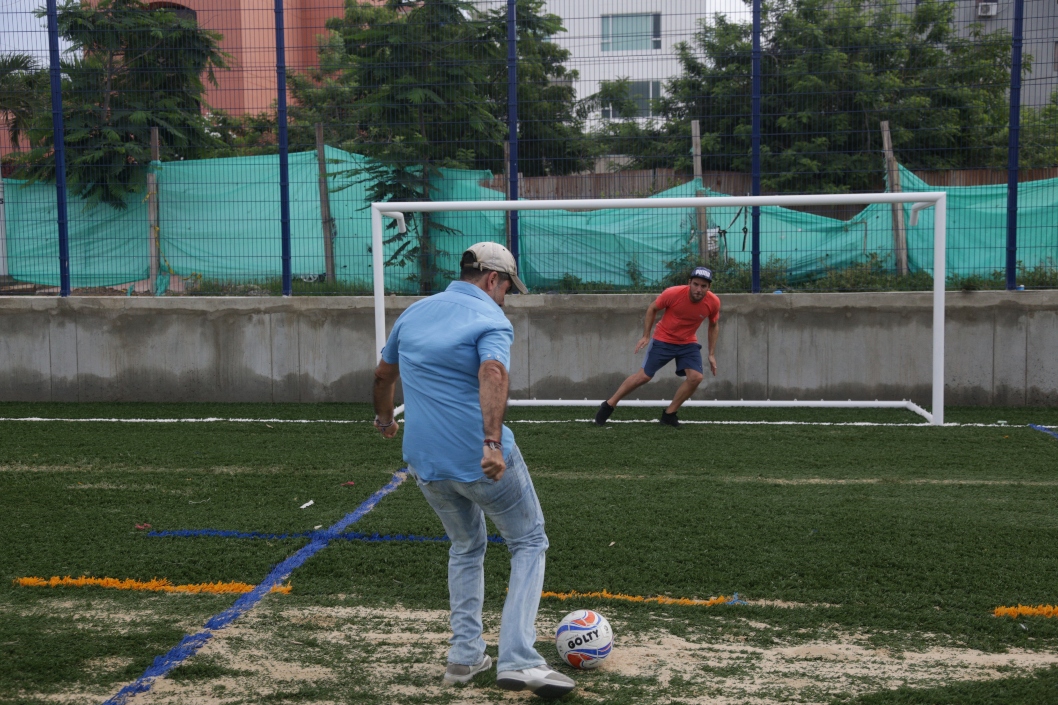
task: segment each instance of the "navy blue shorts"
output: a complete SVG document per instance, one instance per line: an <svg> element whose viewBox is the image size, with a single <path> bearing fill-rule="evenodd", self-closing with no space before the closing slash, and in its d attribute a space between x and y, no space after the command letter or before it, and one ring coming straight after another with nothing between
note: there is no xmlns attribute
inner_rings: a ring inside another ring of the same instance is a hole
<svg viewBox="0 0 1058 705"><path fill-rule="evenodd" d="M685 370L692 369L704 374L703 363L701 352L702 346L696 343L682 345L672 344L652 339L647 348L645 359L643 365L643 371L647 376L652 378L658 370L672 360L676 359L676 375L685 376Z"/></svg>

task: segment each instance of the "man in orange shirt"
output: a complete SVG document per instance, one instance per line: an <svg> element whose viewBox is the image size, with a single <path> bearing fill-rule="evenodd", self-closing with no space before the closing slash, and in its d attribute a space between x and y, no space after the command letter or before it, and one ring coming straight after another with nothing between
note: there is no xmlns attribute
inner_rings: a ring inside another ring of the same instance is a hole
<svg viewBox="0 0 1058 705"><path fill-rule="evenodd" d="M660 422L676 428L680 426L677 416L678 409L696 390L704 376L701 346L698 342L697 330L704 320L709 319L708 336L710 372L716 376L715 348L717 339L720 304L719 298L711 292L712 272L708 267L696 267L692 272L687 285L667 288L648 308L645 316L643 337L636 343L634 352L638 353L646 346L647 352L642 369L627 378L610 398L602 403L595 417L596 425L604 425L619 401L634 390L650 381L658 370L672 360L676 360L676 374L687 378L677 391L671 403L661 415ZM652 338L651 333L658 310L664 312Z"/></svg>

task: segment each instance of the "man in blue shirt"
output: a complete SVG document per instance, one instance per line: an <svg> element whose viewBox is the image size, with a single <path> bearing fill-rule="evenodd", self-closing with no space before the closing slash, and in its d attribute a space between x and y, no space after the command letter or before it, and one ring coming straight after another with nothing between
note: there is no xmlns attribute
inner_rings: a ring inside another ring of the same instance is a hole
<svg viewBox="0 0 1058 705"><path fill-rule="evenodd" d="M449 584L452 632L445 683L465 683L492 666L482 636L482 607L484 595L484 558L487 542L485 515L492 519L511 553L511 573L500 628L497 686L511 690L527 689L544 698L560 697L574 689L575 681L548 667L534 647L536 618L543 582L547 542L542 512L527 468L510 429L503 425L509 387L508 370L514 329L501 310L511 286L526 294L513 257L505 247L488 241L473 245L461 257L461 279L450 284L446 291L413 304L396 320L375 373L374 394L375 424L385 438L395 437L398 428L393 415L395 381L402 380L405 402L403 454L412 475L443 524L452 543L449 553Z"/></svg>

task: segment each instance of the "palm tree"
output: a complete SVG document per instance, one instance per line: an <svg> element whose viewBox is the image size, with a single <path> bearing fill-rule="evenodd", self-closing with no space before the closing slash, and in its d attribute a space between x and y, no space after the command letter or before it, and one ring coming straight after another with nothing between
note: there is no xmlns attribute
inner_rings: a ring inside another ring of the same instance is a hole
<svg viewBox="0 0 1058 705"><path fill-rule="evenodd" d="M44 90L46 75L33 57L27 54L12 53L0 55L0 118L6 125L13 144L17 144L23 132L27 131L35 112L43 108L46 102Z"/></svg>

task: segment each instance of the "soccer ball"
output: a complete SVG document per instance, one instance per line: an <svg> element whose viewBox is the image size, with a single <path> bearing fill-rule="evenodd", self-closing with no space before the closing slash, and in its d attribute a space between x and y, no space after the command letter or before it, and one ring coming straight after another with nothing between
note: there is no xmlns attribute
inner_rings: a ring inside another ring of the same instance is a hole
<svg viewBox="0 0 1058 705"><path fill-rule="evenodd" d="M607 620L600 614L591 610L579 610L569 614L561 620L556 632L556 646L560 655L567 664L579 669L594 669L611 653L613 645L613 635L611 627Z"/></svg>

